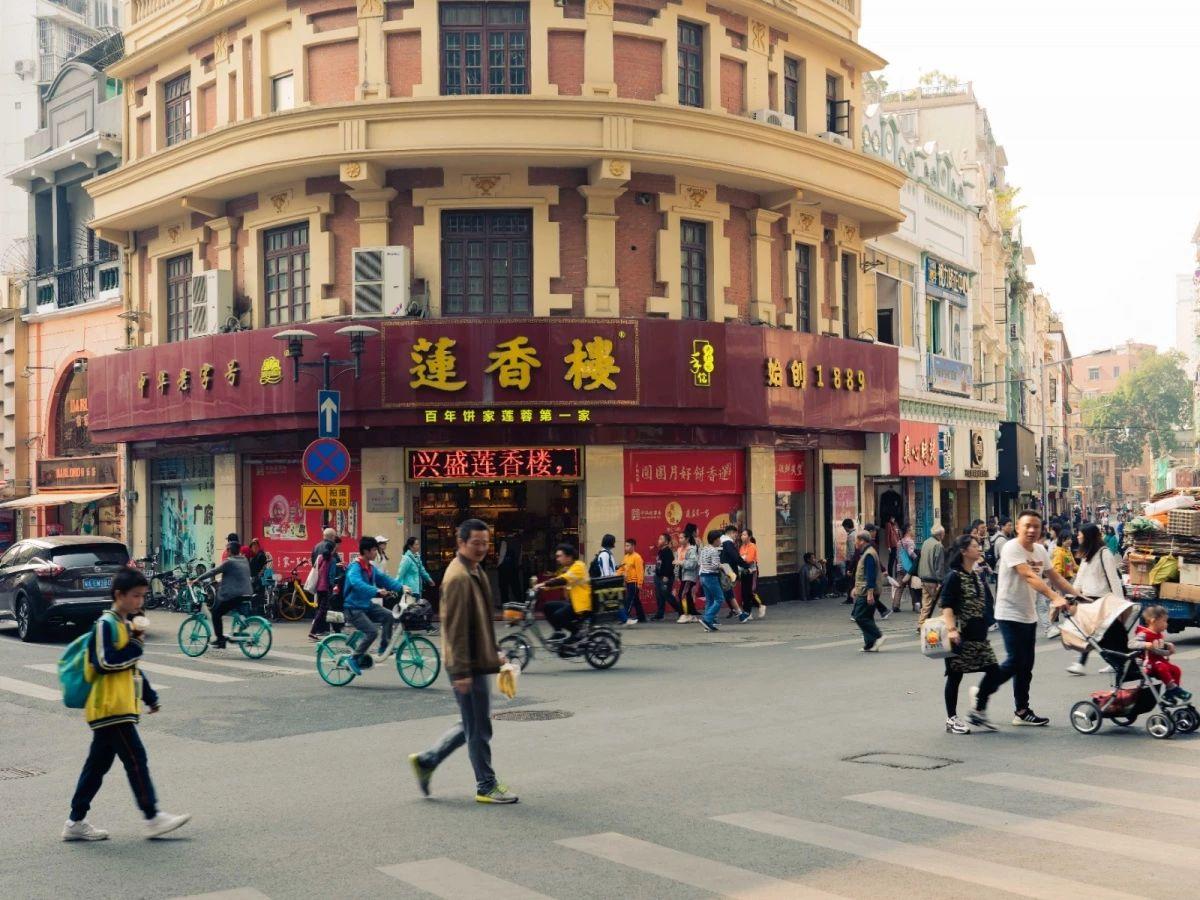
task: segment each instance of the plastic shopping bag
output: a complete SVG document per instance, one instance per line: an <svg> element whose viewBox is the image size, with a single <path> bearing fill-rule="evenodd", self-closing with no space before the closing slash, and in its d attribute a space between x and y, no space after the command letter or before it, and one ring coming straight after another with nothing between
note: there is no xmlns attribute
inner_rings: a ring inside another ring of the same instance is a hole
<svg viewBox="0 0 1200 900"><path fill-rule="evenodd" d="M949 630L944 620L939 617L927 620L921 627L920 637L922 651L925 657L931 659L942 659L954 655L955 651L949 637Z"/></svg>
<svg viewBox="0 0 1200 900"><path fill-rule="evenodd" d="M517 684L520 671L519 665L512 662L508 662L501 666L497 678L497 687L499 692L509 699L515 698L517 691Z"/></svg>

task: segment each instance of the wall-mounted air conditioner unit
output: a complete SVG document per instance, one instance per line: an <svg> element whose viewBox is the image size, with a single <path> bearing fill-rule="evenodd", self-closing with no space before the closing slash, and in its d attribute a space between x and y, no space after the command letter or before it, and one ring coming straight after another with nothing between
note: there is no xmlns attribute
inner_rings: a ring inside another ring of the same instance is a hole
<svg viewBox="0 0 1200 900"><path fill-rule="evenodd" d="M357 317L402 316L407 314L410 298L411 266L409 248L403 245L371 248L356 248L352 251L353 269L353 301L352 316Z"/></svg>
<svg viewBox="0 0 1200 900"><path fill-rule="evenodd" d="M791 115L774 110L766 109L762 109L752 112L752 118L754 121L779 127L789 130L795 130L795 118Z"/></svg>
<svg viewBox="0 0 1200 900"><path fill-rule="evenodd" d="M23 78L27 76L32 76L36 71L34 59L17 59L14 63L14 71L16 75Z"/></svg>
<svg viewBox="0 0 1200 900"><path fill-rule="evenodd" d="M819 138L828 142L847 149L852 149L852 143L849 138L838 133L826 131L819 134Z"/></svg>
<svg viewBox="0 0 1200 900"><path fill-rule="evenodd" d="M218 333L233 317L233 284L231 271L218 269L201 272L192 276L190 303L190 323L189 336L194 337Z"/></svg>

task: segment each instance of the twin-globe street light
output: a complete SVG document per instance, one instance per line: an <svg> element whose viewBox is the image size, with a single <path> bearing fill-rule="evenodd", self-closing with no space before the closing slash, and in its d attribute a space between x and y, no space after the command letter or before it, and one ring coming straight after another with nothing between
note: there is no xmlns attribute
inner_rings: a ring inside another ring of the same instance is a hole
<svg viewBox="0 0 1200 900"><path fill-rule="evenodd" d="M373 327L359 324L346 326L337 330L335 334L348 336L352 360L332 359L329 352L323 353L320 362L302 362L304 341L315 339L319 336L310 331L299 329L290 329L275 333L272 338L287 343L285 355L293 360L293 383L299 383L302 367L322 368L322 390L329 390L334 379L347 372L352 372L356 381L361 376L361 359L367 339L380 334L379 330ZM332 371L335 366L339 367L337 372Z"/></svg>

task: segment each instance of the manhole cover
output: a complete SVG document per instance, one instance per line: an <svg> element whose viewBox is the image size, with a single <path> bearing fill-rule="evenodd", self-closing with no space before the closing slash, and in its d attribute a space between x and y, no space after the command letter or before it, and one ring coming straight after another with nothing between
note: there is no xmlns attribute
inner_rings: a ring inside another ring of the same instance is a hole
<svg viewBox="0 0 1200 900"><path fill-rule="evenodd" d="M878 765L891 768L914 770L935 770L955 764L959 764L963 761L947 758L912 754L877 752L870 752L843 758L843 761L871 765Z"/></svg>
<svg viewBox="0 0 1200 900"><path fill-rule="evenodd" d="M509 721L543 721L561 719L572 717L573 713L568 711L548 709L549 710L520 710L499 712L493 715L493 719Z"/></svg>
<svg viewBox="0 0 1200 900"><path fill-rule="evenodd" d="M0 780L8 780L38 776L46 774L44 770L28 767L9 767L5 768L0 768Z"/></svg>

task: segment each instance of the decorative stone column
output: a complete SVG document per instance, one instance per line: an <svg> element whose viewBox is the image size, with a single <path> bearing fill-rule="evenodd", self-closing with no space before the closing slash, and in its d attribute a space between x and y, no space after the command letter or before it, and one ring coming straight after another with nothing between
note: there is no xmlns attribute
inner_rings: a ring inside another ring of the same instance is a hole
<svg viewBox="0 0 1200 900"><path fill-rule="evenodd" d="M582 544L586 545L588 554L593 554L599 549L601 537L606 533L621 535L625 530L624 467L623 447L616 445L591 445L584 447L584 464L587 477L582 486L582 505L580 511L581 523L584 529L580 536Z"/></svg>
<svg viewBox="0 0 1200 900"><path fill-rule="evenodd" d="M749 51L746 75L746 92L747 108L749 112L770 107L769 79L770 30L766 23L751 19L748 24L747 46Z"/></svg>
<svg viewBox="0 0 1200 900"><path fill-rule="evenodd" d="M763 209L753 209L746 212L751 224L752 245L751 266L751 290L750 321L776 325L776 309L773 294L772 261L773 236L772 231L775 222L781 218L783 214Z"/></svg>
<svg viewBox="0 0 1200 900"><path fill-rule="evenodd" d="M388 97L388 87L386 67L386 47L383 26L385 13L383 0L357 0L359 61L359 75L355 99L382 99Z"/></svg>
<svg viewBox="0 0 1200 900"><path fill-rule="evenodd" d="M241 466L237 453L227 453L214 455L214 533L220 537L232 533L242 534L242 510L240 504L241 492Z"/></svg>
<svg viewBox="0 0 1200 900"><path fill-rule="evenodd" d="M584 54L584 82L582 88L583 96L606 96L615 97L616 91L614 72L614 33L613 0L587 0Z"/></svg>
<svg viewBox="0 0 1200 900"><path fill-rule="evenodd" d="M619 291L616 284L616 231L618 218L615 209L615 202L625 191L631 171L631 165L625 160L605 159L593 164L589 171L589 184L577 188L587 201L586 227L587 279L584 295L585 315L589 317L616 317L620 314Z"/></svg>
<svg viewBox="0 0 1200 900"><path fill-rule="evenodd" d="M350 188L349 197L358 204L359 246L368 247L387 246L389 242L390 204L398 194L395 189L383 186L385 174L379 165L369 162L351 161L340 165L338 178Z"/></svg>
<svg viewBox="0 0 1200 900"><path fill-rule="evenodd" d="M759 556L759 578L774 577L777 573L775 526L775 452L773 447L750 447L747 452L747 523L754 532Z"/></svg>

